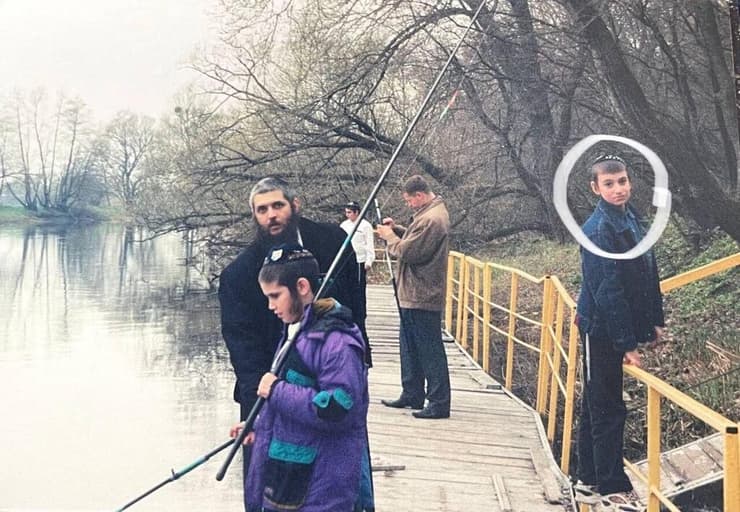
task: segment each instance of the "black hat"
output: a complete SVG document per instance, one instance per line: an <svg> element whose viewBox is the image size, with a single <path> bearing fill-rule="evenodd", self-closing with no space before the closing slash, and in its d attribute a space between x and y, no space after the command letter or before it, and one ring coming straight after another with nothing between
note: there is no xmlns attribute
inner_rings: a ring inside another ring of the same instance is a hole
<svg viewBox="0 0 740 512"><path fill-rule="evenodd" d="M348 201L344 206L345 209L348 209L359 212L361 209L360 205L355 201Z"/></svg>
<svg viewBox="0 0 740 512"><path fill-rule="evenodd" d="M603 162L610 161L615 161L627 166L627 162L621 157L617 155L613 154L602 154L595 158L591 165L593 166Z"/></svg>
<svg viewBox="0 0 740 512"><path fill-rule="evenodd" d="M302 259L315 259L314 255L309 251L301 246L296 244L281 244L270 249L263 262L263 266L278 265Z"/></svg>

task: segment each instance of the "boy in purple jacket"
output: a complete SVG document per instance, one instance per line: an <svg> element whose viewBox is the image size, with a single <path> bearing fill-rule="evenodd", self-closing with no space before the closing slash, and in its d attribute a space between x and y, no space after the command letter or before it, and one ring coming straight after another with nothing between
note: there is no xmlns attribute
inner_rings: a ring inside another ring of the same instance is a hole
<svg viewBox="0 0 740 512"><path fill-rule="evenodd" d="M249 512L318 511L348 512L372 508L365 504L358 506L362 468L368 468L366 419L368 406L367 370L364 361L364 342L349 310L331 298L314 301L314 290L318 288L319 267L312 253L298 246L281 246L270 250L259 275L259 284L268 301L270 310L286 324L283 341L288 334L298 330L294 346L280 374L264 373L256 394L267 399L245 443L254 443L248 475L246 499ZM243 423L231 429L235 436Z"/></svg>

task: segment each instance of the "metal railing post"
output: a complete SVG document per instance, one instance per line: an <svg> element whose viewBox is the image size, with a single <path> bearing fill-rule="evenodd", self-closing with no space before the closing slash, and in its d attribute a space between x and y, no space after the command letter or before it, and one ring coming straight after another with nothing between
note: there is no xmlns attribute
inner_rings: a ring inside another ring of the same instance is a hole
<svg viewBox="0 0 740 512"><path fill-rule="evenodd" d="M569 335L568 348L568 365L566 381L566 390L564 416L563 437L563 443L561 455L561 462L560 466L563 473L568 474L570 461L571 446L575 396L575 388L577 372L577 361L579 345L578 329L574 322L576 314L576 308L571 306L570 313Z"/></svg>
<svg viewBox="0 0 740 512"><path fill-rule="evenodd" d="M483 299L482 304L483 308L483 334L482 341L483 345L482 358L483 356L482 367L486 373L490 373L491 327L490 329L491 317L491 305L493 288L492 277L492 268L490 264L486 263L484 267L483 278Z"/></svg>
<svg viewBox="0 0 740 512"><path fill-rule="evenodd" d="M458 341L463 349L467 349L469 345L467 337L468 333L468 323L469 295L469 267L468 258L467 256L463 258L463 281L462 291L463 299L461 311L461 335Z"/></svg>
<svg viewBox="0 0 740 512"><path fill-rule="evenodd" d="M481 330L480 321L482 309L481 284L482 277L480 265L473 265L473 287L472 300L473 304L472 308L473 326L473 359L479 364L481 363L480 358L480 338Z"/></svg>
<svg viewBox="0 0 740 512"><path fill-rule="evenodd" d="M739 424L732 427L726 427L724 435L724 454L723 458L724 472L724 483L723 510L735 512L740 512L740 485L736 484L740 482L740 441L738 437ZM735 484L731 484L734 480Z"/></svg>
<svg viewBox="0 0 740 512"><path fill-rule="evenodd" d="M542 322L540 340L540 350L538 368L538 375L536 405L536 409L539 414L543 414L547 406L547 394L549 374L548 368L547 357L550 337L548 327L551 322L552 282L550 276L545 276L543 283Z"/></svg>
<svg viewBox="0 0 740 512"><path fill-rule="evenodd" d="M511 284L509 310L509 317L507 343L505 381L505 386L508 390L512 390L513 380L513 369L514 347L515 347L514 340L516 329L516 314L518 298L518 274L511 272Z"/></svg>
<svg viewBox="0 0 740 512"><path fill-rule="evenodd" d="M556 305L556 317L555 338L552 342L553 352L551 374L547 437L552 443L555 438L559 390L558 379L561 360L561 351L564 313L564 302L560 294L557 294Z"/></svg>
<svg viewBox="0 0 740 512"><path fill-rule="evenodd" d="M660 478L661 422L660 418L661 408L661 396L659 392L649 385L647 395L647 433L648 489L647 512L659 512L660 508L660 501L658 497L653 491L660 489Z"/></svg>

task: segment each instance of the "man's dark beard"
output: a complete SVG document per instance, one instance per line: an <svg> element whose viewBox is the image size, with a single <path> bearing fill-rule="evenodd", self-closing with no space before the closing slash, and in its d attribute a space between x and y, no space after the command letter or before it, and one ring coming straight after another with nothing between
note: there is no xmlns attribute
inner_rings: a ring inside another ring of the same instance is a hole
<svg viewBox="0 0 740 512"><path fill-rule="evenodd" d="M274 247L283 244L298 244L298 227L300 216L300 214L292 209L292 213L287 223L282 231L276 235L271 235L269 231L269 226L266 228L260 225L254 220L257 230L256 235L259 242L267 247Z"/></svg>

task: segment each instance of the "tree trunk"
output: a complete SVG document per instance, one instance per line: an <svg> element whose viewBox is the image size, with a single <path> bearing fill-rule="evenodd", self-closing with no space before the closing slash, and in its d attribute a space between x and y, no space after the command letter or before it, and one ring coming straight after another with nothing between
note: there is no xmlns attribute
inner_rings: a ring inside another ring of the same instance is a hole
<svg viewBox="0 0 740 512"><path fill-rule="evenodd" d="M594 50L602 63L601 73L609 87L619 113L631 133L627 135L638 140L652 149L667 163L674 193L678 195L687 211L703 228L720 227L735 240L740 241L740 203L728 189L723 187L701 158L701 151L688 131L668 124L658 119L613 35L600 15L588 0L566 0L577 14L578 20L583 26L582 34Z"/></svg>

